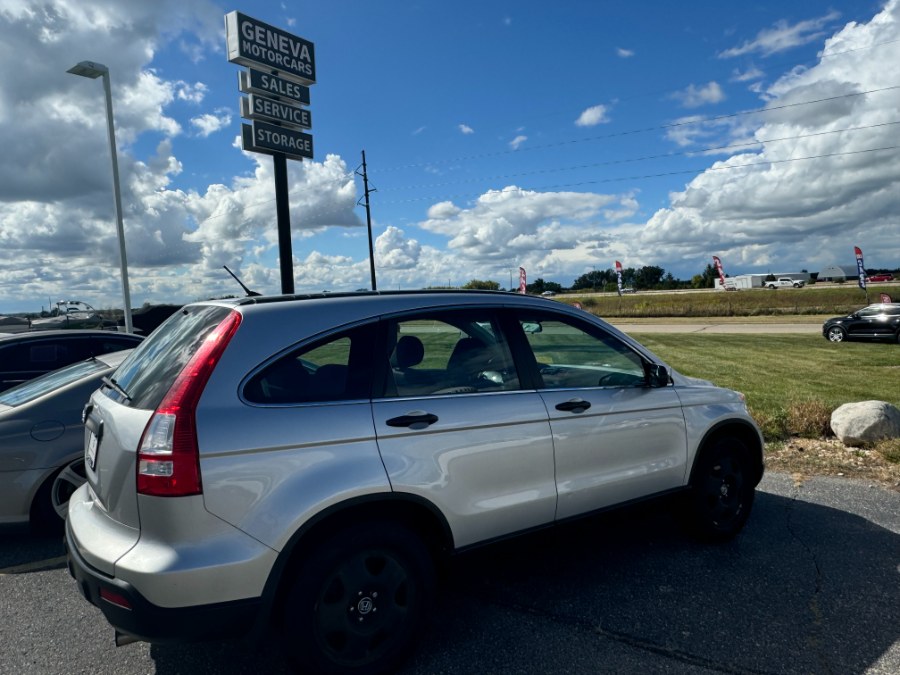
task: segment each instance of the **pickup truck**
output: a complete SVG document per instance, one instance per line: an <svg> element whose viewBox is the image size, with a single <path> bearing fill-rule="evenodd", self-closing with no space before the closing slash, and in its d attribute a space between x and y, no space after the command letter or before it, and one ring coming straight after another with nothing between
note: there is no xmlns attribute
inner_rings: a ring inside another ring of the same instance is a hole
<svg viewBox="0 0 900 675"><path fill-rule="evenodd" d="M773 281L765 281L765 288L774 289L788 287L800 288L804 286L804 281L797 280L786 277L781 277Z"/></svg>

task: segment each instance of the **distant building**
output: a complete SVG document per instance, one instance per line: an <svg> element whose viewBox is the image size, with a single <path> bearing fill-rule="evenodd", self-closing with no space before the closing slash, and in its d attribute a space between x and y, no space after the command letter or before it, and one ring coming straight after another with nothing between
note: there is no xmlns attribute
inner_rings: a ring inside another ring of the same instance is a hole
<svg viewBox="0 0 900 675"><path fill-rule="evenodd" d="M819 273L817 279L818 281L855 280L859 280L859 273L856 265L831 265L823 268Z"/></svg>

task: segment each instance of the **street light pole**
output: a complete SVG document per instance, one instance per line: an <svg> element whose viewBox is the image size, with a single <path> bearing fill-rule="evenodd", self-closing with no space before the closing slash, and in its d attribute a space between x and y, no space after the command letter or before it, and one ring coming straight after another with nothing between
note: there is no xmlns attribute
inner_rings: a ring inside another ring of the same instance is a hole
<svg viewBox="0 0 900 675"><path fill-rule="evenodd" d="M104 88L106 104L108 135L112 162L112 170L117 232L119 247L121 276L123 295L125 328L127 333L133 333L133 327L130 294L127 270L127 263L118 166L114 126L109 69L105 65L88 61L82 61L66 72L92 79L102 76Z"/></svg>

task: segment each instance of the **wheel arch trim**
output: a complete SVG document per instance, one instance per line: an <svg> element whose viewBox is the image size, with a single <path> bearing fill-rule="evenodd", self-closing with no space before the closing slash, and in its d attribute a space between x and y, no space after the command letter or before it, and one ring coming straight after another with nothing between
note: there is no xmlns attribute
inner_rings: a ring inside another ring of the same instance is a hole
<svg viewBox="0 0 900 675"><path fill-rule="evenodd" d="M435 505L419 496L401 493L380 493L355 497L328 507L307 520L290 538L276 559L263 590L261 611L251 636L255 641L262 639L281 595L285 573L303 556L305 544L315 545L331 532L331 528L348 522L390 520L407 526L424 536L424 543L433 557L443 556L454 550L453 533L447 520Z"/></svg>
<svg viewBox="0 0 900 675"><path fill-rule="evenodd" d="M740 439L747 444L749 449L756 452L759 460L754 478L756 485L761 480L764 472L764 444L757 428L747 421L739 419L728 419L716 423L707 430L698 444L698 449L694 456L687 485L693 484L699 461L714 441L730 433L736 433Z"/></svg>

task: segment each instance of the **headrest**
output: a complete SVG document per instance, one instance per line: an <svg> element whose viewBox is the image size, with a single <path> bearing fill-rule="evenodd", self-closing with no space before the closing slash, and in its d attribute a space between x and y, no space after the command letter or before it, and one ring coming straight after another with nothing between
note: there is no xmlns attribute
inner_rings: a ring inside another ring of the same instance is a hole
<svg viewBox="0 0 900 675"><path fill-rule="evenodd" d="M405 369L420 364L424 357L424 348L423 344L419 338L411 335L407 335L400 338L397 343L396 350L396 359L397 367L401 369Z"/></svg>

